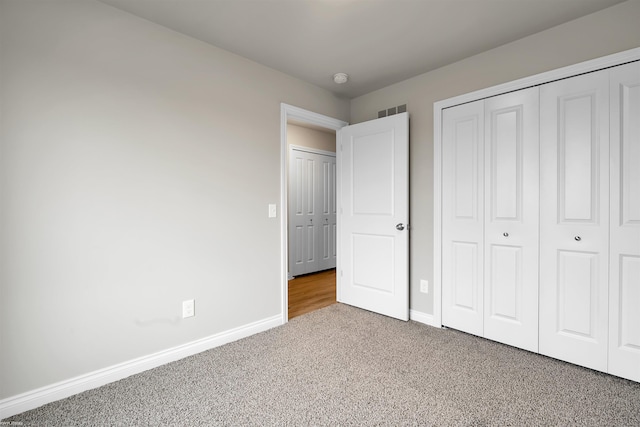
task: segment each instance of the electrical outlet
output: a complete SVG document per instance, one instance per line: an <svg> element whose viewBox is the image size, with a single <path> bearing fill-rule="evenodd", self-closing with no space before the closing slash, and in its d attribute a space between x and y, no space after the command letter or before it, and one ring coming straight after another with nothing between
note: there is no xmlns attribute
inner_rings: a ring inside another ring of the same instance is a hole
<svg viewBox="0 0 640 427"><path fill-rule="evenodd" d="M182 306L182 312L183 318L186 318L195 316L195 302L192 298L191 300L187 300L183 301Z"/></svg>
<svg viewBox="0 0 640 427"><path fill-rule="evenodd" d="M429 292L429 284L428 280L420 280L420 292L423 293L428 294Z"/></svg>

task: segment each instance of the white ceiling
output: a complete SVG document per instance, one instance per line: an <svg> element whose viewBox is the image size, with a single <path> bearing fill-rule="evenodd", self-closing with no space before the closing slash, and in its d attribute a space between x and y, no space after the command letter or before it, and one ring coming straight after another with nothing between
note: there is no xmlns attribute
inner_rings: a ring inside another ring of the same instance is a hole
<svg viewBox="0 0 640 427"><path fill-rule="evenodd" d="M352 98L426 72L622 2L624 0L100 0L105 3L229 51L331 91L339 96ZM343 85L333 84L332 77L337 71L350 74L350 81Z"/></svg>

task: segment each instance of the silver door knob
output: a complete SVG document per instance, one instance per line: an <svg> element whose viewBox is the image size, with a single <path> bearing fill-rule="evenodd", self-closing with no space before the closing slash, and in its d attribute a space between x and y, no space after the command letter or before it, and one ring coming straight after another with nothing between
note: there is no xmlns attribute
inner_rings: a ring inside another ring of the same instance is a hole
<svg viewBox="0 0 640 427"><path fill-rule="evenodd" d="M509 233L508 232L504 232L503 235L504 237L508 237L509 235Z"/></svg>
<svg viewBox="0 0 640 427"><path fill-rule="evenodd" d="M581 237L579 236L575 236L574 240L575 239L577 241L581 241Z"/></svg>
<svg viewBox="0 0 640 427"><path fill-rule="evenodd" d="M396 229L400 231L402 231L406 228L405 227L402 223L398 223L396 226Z"/></svg>

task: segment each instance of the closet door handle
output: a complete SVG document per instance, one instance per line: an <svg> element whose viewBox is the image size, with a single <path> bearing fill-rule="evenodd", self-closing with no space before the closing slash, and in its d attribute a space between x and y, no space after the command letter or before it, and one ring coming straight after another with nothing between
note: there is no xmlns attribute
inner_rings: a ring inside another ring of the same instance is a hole
<svg viewBox="0 0 640 427"><path fill-rule="evenodd" d="M402 231L406 228L405 227L402 223L398 223L396 226L396 229L400 231Z"/></svg>
<svg viewBox="0 0 640 427"><path fill-rule="evenodd" d="M508 237L509 235L509 233L508 232L504 232L503 235L504 237Z"/></svg>
<svg viewBox="0 0 640 427"><path fill-rule="evenodd" d="M574 240L575 239L577 241L581 241L581 237L579 236L575 236Z"/></svg>

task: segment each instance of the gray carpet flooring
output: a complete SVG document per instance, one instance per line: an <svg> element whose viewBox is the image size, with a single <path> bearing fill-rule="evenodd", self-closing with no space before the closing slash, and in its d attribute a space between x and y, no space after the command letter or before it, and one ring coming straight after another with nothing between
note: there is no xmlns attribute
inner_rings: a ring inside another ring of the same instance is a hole
<svg viewBox="0 0 640 427"><path fill-rule="evenodd" d="M389 426L640 426L640 384L611 376L451 330L437 329L413 322L406 323L340 304L293 319L285 325L39 408L10 418L28 425L51 426L214 425L229 426L370 426L374 425Z"/></svg>

